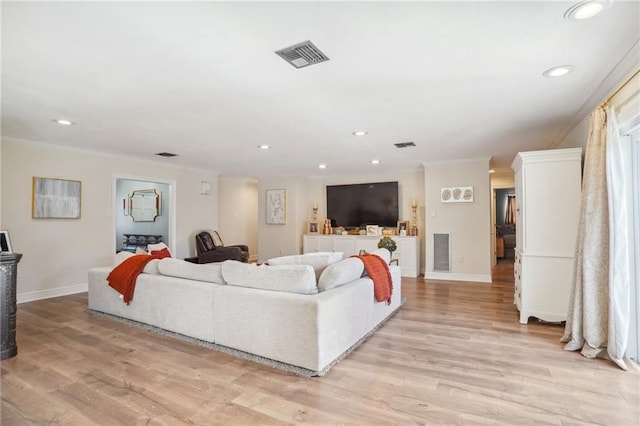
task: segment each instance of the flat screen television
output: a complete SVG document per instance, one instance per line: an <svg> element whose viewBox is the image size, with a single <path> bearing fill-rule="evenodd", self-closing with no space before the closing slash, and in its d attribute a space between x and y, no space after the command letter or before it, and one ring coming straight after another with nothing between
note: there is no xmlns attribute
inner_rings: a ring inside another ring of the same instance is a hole
<svg viewBox="0 0 640 426"><path fill-rule="evenodd" d="M394 182L384 182L342 185L331 185L326 187L327 203L327 215L332 221L332 226L357 227L363 227L368 224L389 227L396 227L398 219L398 181Z"/></svg>

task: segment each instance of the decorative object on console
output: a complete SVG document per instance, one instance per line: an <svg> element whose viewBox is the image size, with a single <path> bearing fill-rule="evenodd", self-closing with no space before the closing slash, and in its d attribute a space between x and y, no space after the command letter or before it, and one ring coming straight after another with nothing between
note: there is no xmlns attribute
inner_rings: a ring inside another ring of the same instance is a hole
<svg viewBox="0 0 640 426"><path fill-rule="evenodd" d="M317 234L318 232L318 222L314 222L316 221L312 222L309 222L308 225L307 233L310 234Z"/></svg>
<svg viewBox="0 0 640 426"><path fill-rule="evenodd" d="M322 232L322 234L328 235L332 234L331 220L329 219L325 219L324 222Z"/></svg>
<svg viewBox="0 0 640 426"><path fill-rule="evenodd" d="M332 233L336 235L342 235L344 231L345 233L345 228L341 226L333 228L332 229Z"/></svg>
<svg viewBox="0 0 640 426"><path fill-rule="evenodd" d="M392 253L397 250L397 245L395 241L390 237L389 236L385 236L379 240L377 247L379 248L383 248L387 249L390 253Z"/></svg>
<svg viewBox="0 0 640 426"><path fill-rule="evenodd" d="M286 189L274 189L272 190L266 190L266 224L286 224Z"/></svg>
<svg viewBox="0 0 640 426"><path fill-rule="evenodd" d="M313 203L312 208L313 212L313 216L312 216L314 221L318 220L317 219L318 208L318 204L317 203Z"/></svg>
<svg viewBox="0 0 640 426"><path fill-rule="evenodd" d="M378 225L367 225L366 228L366 235L371 236L377 236L378 234Z"/></svg>
<svg viewBox="0 0 640 426"><path fill-rule="evenodd" d="M397 225L397 229L396 231L398 235L402 236L406 236L409 229L409 221L398 221Z"/></svg>
<svg viewBox="0 0 640 426"><path fill-rule="evenodd" d="M417 236L418 234L417 219L417 206L418 208L417 202L415 198L413 198L411 207L412 209L412 216L410 234L412 236Z"/></svg>
<svg viewBox="0 0 640 426"><path fill-rule="evenodd" d="M441 203L466 202L473 202L473 186L466 186L462 187L445 187L441 188Z"/></svg>
<svg viewBox="0 0 640 426"><path fill-rule="evenodd" d="M32 177L32 218L37 219L79 219L81 215L81 182L70 180L45 178L41 177Z"/></svg>
<svg viewBox="0 0 640 426"><path fill-rule="evenodd" d="M0 233L0 252L5 253L13 253L10 239L9 234L7 230L1 230Z"/></svg>

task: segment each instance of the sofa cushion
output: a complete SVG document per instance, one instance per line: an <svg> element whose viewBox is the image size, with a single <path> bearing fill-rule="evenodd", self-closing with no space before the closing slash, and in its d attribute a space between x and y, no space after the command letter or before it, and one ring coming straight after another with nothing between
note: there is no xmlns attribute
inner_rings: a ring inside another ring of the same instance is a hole
<svg viewBox="0 0 640 426"><path fill-rule="evenodd" d="M316 294L318 291L313 268L309 265L277 265L277 266L249 264L231 260L222 263L222 275L224 279L229 285L290 293L305 294Z"/></svg>
<svg viewBox="0 0 640 426"><path fill-rule="evenodd" d="M171 258L164 258L158 261L158 266L157 266L159 273L163 275L200 281L209 282L220 284L225 284L221 271L221 263L196 264L179 259Z"/></svg>
<svg viewBox="0 0 640 426"><path fill-rule="evenodd" d="M319 291L326 291L345 284L362 277L364 270L364 264L358 257L351 257L332 264L325 268L318 281L318 287Z"/></svg>
<svg viewBox="0 0 640 426"><path fill-rule="evenodd" d="M159 265L160 259L153 259L147 263L144 268L142 272L144 273L156 275L160 275L158 267Z"/></svg>
<svg viewBox="0 0 640 426"><path fill-rule="evenodd" d="M289 265L309 265L313 267L317 281L321 274L326 267L331 264L342 260L344 256L344 252L315 252L299 255L295 255L279 257L267 260L267 262L270 266Z"/></svg>

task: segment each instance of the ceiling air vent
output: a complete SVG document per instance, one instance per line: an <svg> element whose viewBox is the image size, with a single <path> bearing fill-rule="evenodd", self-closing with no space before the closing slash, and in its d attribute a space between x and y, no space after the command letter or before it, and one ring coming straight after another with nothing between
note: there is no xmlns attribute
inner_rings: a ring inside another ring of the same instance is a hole
<svg viewBox="0 0 640 426"><path fill-rule="evenodd" d="M177 156L177 154L166 152L162 152L154 154L156 155L166 157L173 157Z"/></svg>
<svg viewBox="0 0 640 426"><path fill-rule="evenodd" d="M396 148L400 148L415 147L416 146L414 142L403 142L401 143L395 143L394 146L398 147Z"/></svg>
<svg viewBox="0 0 640 426"><path fill-rule="evenodd" d="M323 53L311 42L307 40L292 46L274 52L297 69L311 65L321 63L330 59Z"/></svg>

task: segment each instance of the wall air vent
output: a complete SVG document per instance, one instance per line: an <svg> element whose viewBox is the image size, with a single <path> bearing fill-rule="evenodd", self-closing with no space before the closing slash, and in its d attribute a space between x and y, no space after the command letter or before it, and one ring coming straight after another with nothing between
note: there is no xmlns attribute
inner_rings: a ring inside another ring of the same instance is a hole
<svg viewBox="0 0 640 426"><path fill-rule="evenodd" d="M177 156L177 154L166 152L162 152L154 154L156 155L166 157L173 157Z"/></svg>
<svg viewBox="0 0 640 426"><path fill-rule="evenodd" d="M401 143L395 143L394 146L398 147L396 148L400 148L415 147L416 146L414 142L403 142Z"/></svg>
<svg viewBox="0 0 640 426"><path fill-rule="evenodd" d="M274 52L297 69L311 65L321 63L330 59L323 53L311 42L307 40L292 46Z"/></svg>
<svg viewBox="0 0 640 426"><path fill-rule="evenodd" d="M450 272L451 259L450 256L450 233L433 233L433 272Z"/></svg>

